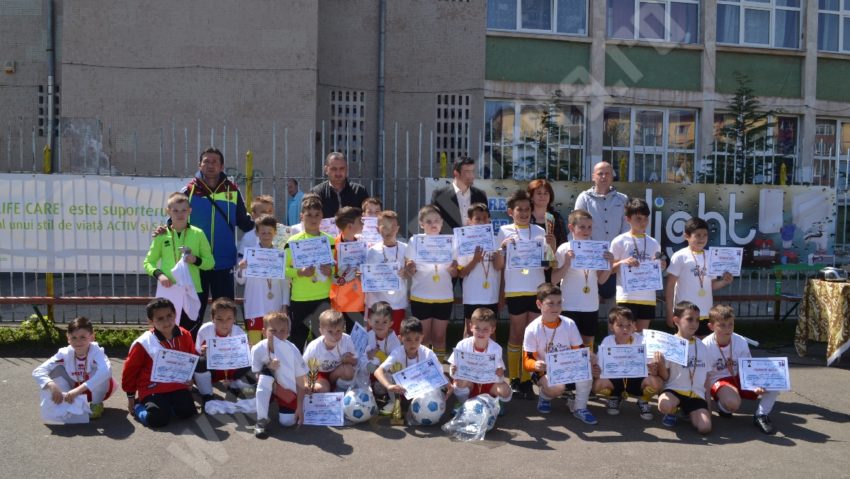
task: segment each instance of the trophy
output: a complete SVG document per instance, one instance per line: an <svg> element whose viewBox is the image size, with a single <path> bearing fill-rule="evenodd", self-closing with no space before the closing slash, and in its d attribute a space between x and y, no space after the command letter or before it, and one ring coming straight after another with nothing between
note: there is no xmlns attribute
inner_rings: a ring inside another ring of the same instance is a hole
<svg viewBox="0 0 850 479"><path fill-rule="evenodd" d="M402 414L401 401L400 396L396 395L390 422L392 426L404 425L404 419ZM391 370L395 374L403 369L402 363L393 363Z"/></svg>
<svg viewBox="0 0 850 479"><path fill-rule="evenodd" d="M311 358L307 360L308 370L308 386L309 390L308 393L312 395L314 391L317 380L320 367L320 361L316 358Z"/></svg>

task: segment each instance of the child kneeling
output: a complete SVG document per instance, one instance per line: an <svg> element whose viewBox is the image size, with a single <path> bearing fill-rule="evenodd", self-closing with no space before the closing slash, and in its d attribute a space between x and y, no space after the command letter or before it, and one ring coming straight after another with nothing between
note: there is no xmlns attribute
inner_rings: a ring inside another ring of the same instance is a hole
<svg viewBox="0 0 850 479"><path fill-rule="evenodd" d="M496 367L494 374L500 381L482 384L460 379L454 379L454 394L458 401L459 406L468 399L483 394L488 394L500 400L502 404L509 402L512 397L512 391L510 387L504 380L505 367L503 360L502 348L490 337L495 333L496 325L496 315L490 308L480 307L472 312L470 319L470 327L472 336L459 341L448 361L450 365L450 373L454 377L457 372L457 355L465 353L478 353L491 355L495 357Z"/></svg>
<svg viewBox="0 0 850 479"><path fill-rule="evenodd" d="M213 399L213 382L221 382L236 397L250 392L251 387L241 380L250 370L250 366L233 370L209 370L207 364L208 343L214 338L245 336L245 352L248 352L248 338L242 329L234 324L238 307L235 302L228 298L219 298L211 305L211 312L212 322L206 323L199 329L196 340L196 348L201 356L198 363L194 377L196 384L204 402Z"/></svg>
<svg viewBox="0 0 850 479"><path fill-rule="evenodd" d="M345 320L342 313L329 309L321 313L319 317L319 328L322 336L312 341L305 349L303 356L305 363L309 365L312 361L318 364L318 376L312 392L331 392L335 390L344 391L353 383L355 372L355 366L358 362L355 346L350 336L344 332L345 328Z"/></svg>

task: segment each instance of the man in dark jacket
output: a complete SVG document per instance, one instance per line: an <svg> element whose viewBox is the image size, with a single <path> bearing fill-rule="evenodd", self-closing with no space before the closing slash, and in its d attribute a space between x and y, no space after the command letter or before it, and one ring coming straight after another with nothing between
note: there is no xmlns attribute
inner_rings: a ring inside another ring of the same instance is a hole
<svg viewBox="0 0 850 479"><path fill-rule="evenodd" d="M469 157L460 157L455 160L453 167L453 180L451 184L433 191L431 200L431 204L439 208L443 221L442 234L452 234L452 228L468 225L467 210L470 205L477 203L487 204L487 196L483 191L472 186L475 178L475 164L473 159Z"/></svg>
<svg viewBox="0 0 850 479"><path fill-rule="evenodd" d="M311 191L319 195L323 206L323 218L333 218L339 209L345 206L350 206L360 208L363 202L369 195L365 187L357 183L349 182L347 177L348 167L346 157L341 152L331 152L326 158L324 173L328 176L327 180L313 187Z"/></svg>

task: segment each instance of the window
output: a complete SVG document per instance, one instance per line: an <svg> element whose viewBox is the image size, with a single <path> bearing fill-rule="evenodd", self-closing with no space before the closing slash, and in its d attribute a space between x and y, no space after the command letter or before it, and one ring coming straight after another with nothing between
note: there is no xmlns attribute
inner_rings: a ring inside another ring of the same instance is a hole
<svg viewBox="0 0 850 479"><path fill-rule="evenodd" d="M718 0L717 11L717 43L753 46L798 49L800 45L801 19L801 6L802 0Z"/></svg>
<svg viewBox="0 0 850 479"><path fill-rule="evenodd" d="M329 93L331 97L331 135L333 151L342 151L348 161L362 161L364 156L365 108L365 91L333 90Z"/></svg>
<svg viewBox="0 0 850 479"><path fill-rule="evenodd" d="M695 0L607 0L607 33L609 38L665 41L681 43L699 43L699 2Z"/></svg>
<svg viewBox="0 0 850 479"><path fill-rule="evenodd" d="M437 162L445 153L448 165L452 165L457 157L469 154L469 138L470 130L469 126L470 114L470 95L438 94L436 104L437 111L436 118L436 144Z"/></svg>
<svg viewBox="0 0 850 479"><path fill-rule="evenodd" d="M580 36L587 36L587 0L489 0L487 8L487 29L521 31L540 33L551 33Z"/></svg>
<svg viewBox="0 0 850 479"><path fill-rule="evenodd" d="M850 53L850 0L819 0L818 29L818 49L824 51Z"/></svg>
<svg viewBox="0 0 850 479"><path fill-rule="evenodd" d="M816 121L813 174L812 180L813 184L835 186L840 190L845 190L848 184L847 167L850 156L850 119L839 120L818 118Z"/></svg>
<svg viewBox="0 0 850 479"><path fill-rule="evenodd" d="M734 126L734 115L727 113L719 113L714 116L715 131L712 152L708 161L701 166L700 173L703 182L714 183L781 184L783 173L786 184L793 184L799 156L798 148L799 126L799 118L791 116L769 116L755 123L738 139L729 129Z"/></svg>
<svg viewBox="0 0 850 479"><path fill-rule="evenodd" d="M603 159L613 165L616 179L620 181L692 183L693 179L696 151L697 113L693 110L615 107L607 107L604 112L603 141Z"/></svg>
<svg viewBox="0 0 850 479"><path fill-rule="evenodd" d="M558 100L547 103L526 103L503 100L487 100L485 108L484 178L511 178L521 180L544 178L555 180L581 180L584 176L584 153L585 143L584 106L563 104Z"/></svg>

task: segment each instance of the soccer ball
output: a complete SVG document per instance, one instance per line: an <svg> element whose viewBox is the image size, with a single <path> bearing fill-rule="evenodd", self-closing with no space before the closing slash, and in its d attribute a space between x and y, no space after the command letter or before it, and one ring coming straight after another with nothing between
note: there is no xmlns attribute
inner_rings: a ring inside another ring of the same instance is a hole
<svg viewBox="0 0 850 479"><path fill-rule="evenodd" d="M422 397L412 400L410 410L413 421L417 424L425 426L429 426L438 424L446 408L446 404L444 399L441 394L433 395L429 394Z"/></svg>
<svg viewBox="0 0 850 479"><path fill-rule="evenodd" d="M500 406L497 400L488 395L481 395L464 402L462 412L466 417L470 419L478 417L484 417L484 424L486 424L486 430L489 431L493 429L499 412Z"/></svg>
<svg viewBox="0 0 850 479"><path fill-rule="evenodd" d="M343 410L345 419L355 424L367 421L372 417L377 414L377 406L371 391L365 388L354 388L348 390L344 396L343 401Z"/></svg>

